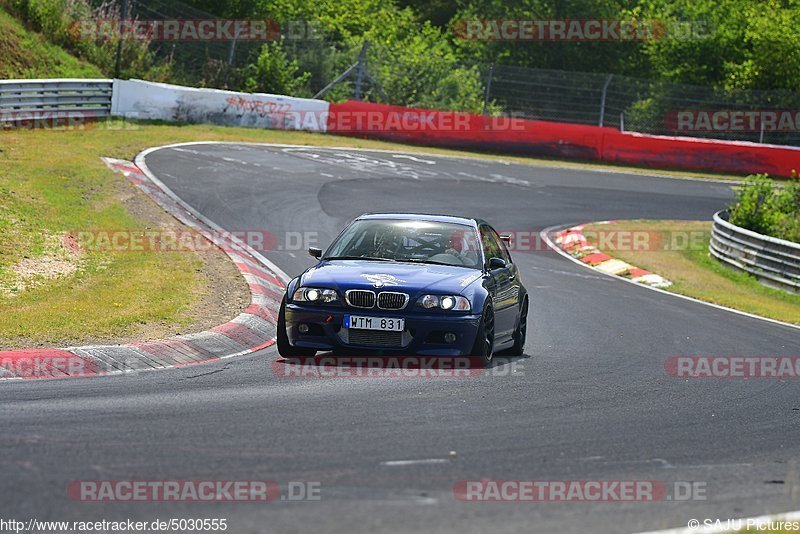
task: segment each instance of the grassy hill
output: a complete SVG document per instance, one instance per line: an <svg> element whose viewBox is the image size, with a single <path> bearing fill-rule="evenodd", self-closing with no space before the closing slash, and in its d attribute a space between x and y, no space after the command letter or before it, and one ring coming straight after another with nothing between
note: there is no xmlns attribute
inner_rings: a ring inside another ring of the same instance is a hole
<svg viewBox="0 0 800 534"><path fill-rule="evenodd" d="M22 23L0 7L0 67L0 79L29 78L52 78L73 77L80 78L105 77L99 68L71 55L61 48L49 42L42 36L25 28Z"/></svg>

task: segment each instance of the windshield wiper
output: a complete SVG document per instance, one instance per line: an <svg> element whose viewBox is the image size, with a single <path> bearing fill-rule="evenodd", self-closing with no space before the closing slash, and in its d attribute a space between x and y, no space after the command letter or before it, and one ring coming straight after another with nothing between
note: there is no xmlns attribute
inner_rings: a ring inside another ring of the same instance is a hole
<svg viewBox="0 0 800 534"><path fill-rule="evenodd" d="M403 262L420 263L451 266L462 266L460 265L456 265L449 263L434 261L428 259L416 258L407 258L409 259L398 260Z"/></svg>
<svg viewBox="0 0 800 534"><path fill-rule="evenodd" d="M323 258L326 260L359 260L382 261L395 262L396 260L388 258L375 257L367 256L361 256L352 255L348 256L333 256Z"/></svg>

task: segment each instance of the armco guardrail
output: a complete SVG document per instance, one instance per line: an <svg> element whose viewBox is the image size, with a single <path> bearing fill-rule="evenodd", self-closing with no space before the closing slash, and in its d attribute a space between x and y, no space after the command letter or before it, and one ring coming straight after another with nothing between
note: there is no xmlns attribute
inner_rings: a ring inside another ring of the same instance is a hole
<svg viewBox="0 0 800 534"><path fill-rule="evenodd" d="M759 234L737 226L728 222L726 213L722 211L714 215L709 251L718 260L736 268L752 274L764 284L796 293L800 292L800 244Z"/></svg>
<svg viewBox="0 0 800 534"><path fill-rule="evenodd" d="M112 79L39 79L37 80L0 80L0 122L33 120L55 116L70 117L78 119L91 119L108 117L111 111L112 93Z"/></svg>

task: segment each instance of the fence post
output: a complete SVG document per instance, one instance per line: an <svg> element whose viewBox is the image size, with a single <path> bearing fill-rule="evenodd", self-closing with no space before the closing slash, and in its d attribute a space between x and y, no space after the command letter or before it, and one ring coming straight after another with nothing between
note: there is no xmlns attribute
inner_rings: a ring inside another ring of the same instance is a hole
<svg viewBox="0 0 800 534"><path fill-rule="evenodd" d="M605 107L607 92L608 87L613 77L613 74L609 74L603 86L602 90L600 108L599 126L601 127L604 125L604 121Z"/></svg>
<svg viewBox="0 0 800 534"><path fill-rule="evenodd" d="M312 97L314 100L320 98L336 85L344 80L354 72L356 72L356 82L354 99L361 100L363 81L365 78L373 84L382 98L388 102L389 100L379 85L366 69L366 52L370 45L369 41L363 44L356 63L351 65L341 74Z"/></svg>
<svg viewBox="0 0 800 534"><path fill-rule="evenodd" d="M237 28L236 32L233 39L230 44L227 61L228 66L232 65L234 60L237 41L241 32L241 28Z"/></svg>
<svg viewBox="0 0 800 534"><path fill-rule="evenodd" d="M114 77L116 78L120 78L121 61L121 57L123 38L122 32L121 31L118 37L118 41L116 51ZM121 12L120 17L123 20L127 18L127 0L122 0Z"/></svg>
<svg viewBox="0 0 800 534"><path fill-rule="evenodd" d="M624 124L624 112L621 112L620 115L620 131L623 132L625 131Z"/></svg>
<svg viewBox="0 0 800 534"><path fill-rule="evenodd" d="M356 72L355 91L354 100L360 101L361 99L363 79L365 76L366 53L370 43L366 41L363 45L358 58L358 66Z"/></svg>
<svg viewBox="0 0 800 534"><path fill-rule="evenodd" d="M485 89L484 93L484 97L483 114L486 115L488 111L488 103L493 76L494 62L489 67Z"/></svg>

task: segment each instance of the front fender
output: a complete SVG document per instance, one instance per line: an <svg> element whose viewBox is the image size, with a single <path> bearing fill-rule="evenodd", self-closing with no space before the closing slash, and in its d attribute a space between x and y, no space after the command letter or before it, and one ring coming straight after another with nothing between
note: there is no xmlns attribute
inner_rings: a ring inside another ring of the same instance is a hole
<svg viewBox="0 0 800 534"><path fill-rule="evenodd" d="M481 314L488 299L490 301L490 290L483 284L486 284L486 279L481 283L476 282L467 287L470 291L464 291L466 297L469 298L472 305L472 312L476 314Z"/></svg>
<svg viewBox="0 0 800 534"><path fill-rule="evenodd" d="M289 282L286 287L286 300L289 302L291 294L292 296L299 285L300 279L299 276Z"/></svg>

